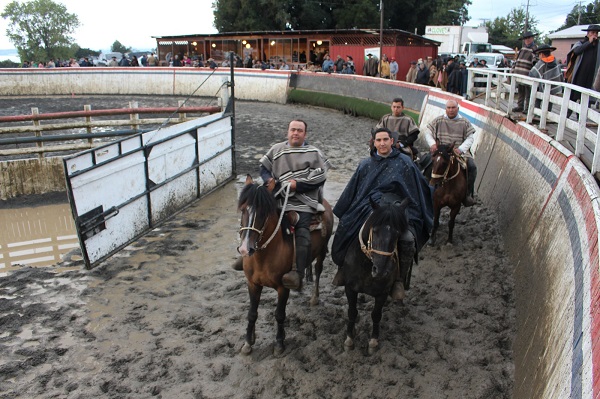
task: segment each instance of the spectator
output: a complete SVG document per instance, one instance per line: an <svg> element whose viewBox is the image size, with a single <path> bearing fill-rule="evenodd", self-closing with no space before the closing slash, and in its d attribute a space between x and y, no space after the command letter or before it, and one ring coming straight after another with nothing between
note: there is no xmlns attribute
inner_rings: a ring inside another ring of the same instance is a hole
<svg viewBox="0 0 600 399"><path fill-rule="evenodd" d="M137 56L133 55L132 58L130 65L133 67L137 67L139 66L139 62Z"/></svg>
<svg viewBox="0 0 600 399"><path fill-rule="evenodd" d="M128 59L124 54L119 63L119 66L124 67L129 67L130 65L129 59Z"/></svg>
<svg viewBox="0 0 600 399"><path fill-rule="evenodd" d="M350 66L354 74L355 70L355 67L353 59L353 57L349 55L347 55L346 58L346 64L347 62Z"/></svg>
<svg viewBox="0 0 600 399"><path fill-rule="evenodd" d="M535 52L538 56L539 60L529 73L529 76L540 79L562 83L563 79L562 73L559 68L551 52L557 49L546 44L541 44ZM562 87L557 85L552 87L550 91L551 95L558 95L562 93ZM543 83L538 86L538 92L544 92L544 85ZM540 108L541 101L540 99L536 99L536 107ZM548 111L552 111L552 104L550 102Z"/></svg>
<svg viewBox="0 0 600 399"><path fill-rule="evenodd" d="M139 62L140 66L145 67L147 66L147 56L148 55L144 54L140 57Z"/></svg>
<svg viewBox="0 0 600 399"><path fill-rule="evenodd" d="M385 79L390 79L390 64L386 55L383 55L382 60L380 64L380 77L384 78Z"/></svg>
<svg viewBox="0 0 600 399"><path fill-rule="evenodd" d="M530 31L526 31L521 38L523 41L524 45L519 52L517 56L517 60L515 66L511 72L517 74L528 76L531 69L534 63L534 52L537 48L537 46L534 42L534 38L535 34ZM512 109L512 112L522 112L527 109L531 90L531 86L523 84L518 84L518 95L517 106Z"/></svg>
<svg viewBox="0 0 600 399"><path fill-rule="evenodd" d="M391 58L390 67L390 78L393 80L397 80L397 75L399 68L399 67L394 56Z"/></svg>
<svg viewBox="0 0 600 399"><path fill-rule="evenodd" d="M354 71L349 64L345 62L343 65L342 70L339 72L342 74L354 74Z"/></svg>
<svg viewBox="0 0 600 399"><path fill-rule="evenodd" d="M422 61L417 64L417 73L415 83L421 84L423 85L427 85L430 80L430 74L428 69L426 69L425 63Z"/></svg>
<svg viewBox="0 0 600 399"><path fill-rule="evenodd" d="M111 60L110 62L109 60L108 66L111 67L115 67L119 66L119 64L116 59L116 56L113 56Z"/></svg>
<svg viewBox="0 0 600 399"><path fill-rule="evenodd" d="M363 75L368 76L376 76L378 72L378 62L373 56L371 53L368 53L367 56L368 57L363 66Z"/></svg>
<svg viewBox="0 0 600 399"><path fill-rule="evenodd" d="M335 62L335 69L336 73L341 73L344 67L344 61L341 56L342 55L337 55L337 58Z"/></svg>
<svg viewBox="0 0 600 399"><path fill-rule="evenodd" d="M593 84L595 75L599 65L598 60L598 33L600 30L600 25L593 24L582 30L587 32L585 37L582 40L575 43L567 55L567 70L566 74L567 82L577 85L581 87L591 89ZM575 102L581 100L581 92L577 90L571 90L570 100ZM567 117L570 117L572 110L567 111Z"/></svg>
<svg viewBox="0 0 600 399"><path fill-rule="evenodd" d="M416 64L418 63L415 61L411 61L410 63L410 67L406 76L406 82L415 83L418 70Z"/></svg>
<svg viewBox="0 0 600 399"><path fill-rule="evenodd" d="M156 53L151 53L151 54L147 59L147 65L150 67L158 66L158 59L155 54Z"/></svg>
<svg viewBox="0 0 600 399"><path fill-rule="evenodd" d="M334 62L331 60L329 55L325 55L324 58L322 65L322 71L325 72L329 73L333 72L334 66Z"/></svg>

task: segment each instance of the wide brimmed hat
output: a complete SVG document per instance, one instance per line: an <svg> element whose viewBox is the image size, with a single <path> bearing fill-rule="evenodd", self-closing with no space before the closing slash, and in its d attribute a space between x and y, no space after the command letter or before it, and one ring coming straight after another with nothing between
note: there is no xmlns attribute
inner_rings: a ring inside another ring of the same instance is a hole
<svg viewBox="0 0 600 399"><path fill-rule="evenodd" d="M370 53L368 53L367 56L374 56Z"/></svg>
<svg viewBox="0 0 600 399"><path fill-rule="evenodd" d="M551 52L556 50L556 47L553 47L547 44L543 44L539 46L538 47L535 51L534 49L534 53L547 52Z"/></svg>
<svg viewBox="0 0 600 399"><path fill-rule="evenodd" d="M526 31L519 39L519 40L523 40L529 37L534 37L538 35L530 31Z"/></svg>
<svg viewBox="0 0 600 399"><path fill-rule="evenodd" d="M596 24L590 24L587 29L582 29L582 31L593 31L600 32L600 25Z"/></svg>

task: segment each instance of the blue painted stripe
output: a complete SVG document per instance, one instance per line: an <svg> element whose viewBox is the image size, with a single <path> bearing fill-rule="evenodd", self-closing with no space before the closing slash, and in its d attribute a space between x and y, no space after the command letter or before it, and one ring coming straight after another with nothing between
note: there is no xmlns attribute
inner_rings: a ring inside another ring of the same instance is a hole
<svg viewBox="0 0 600 399"><path fill-rule="evenodd" d="M529 163L548 184L551 188L556 183L558 176L537 157L524 146L509 137L500 130L498 137ZM459 111L460 115L470 121L474 125L482 129L484 129L489 126L486 122ZM445 103L440 102L430 98L429 105L431 105L445 110Z"/></svg>
<svg viewBox="0 0 600 399"><path fill-rule="evenodd" d="M584 287L583 278L583 264L581 244L577 222L570 203L567 196L563 190L558 196L558 202L565 220L570 241L573 260L573 272L575 292L574 293L573 334L572 343L571 391L570 399L578 399L582 398L582 391L583 383L582 378L583 356L582 343L583 339L583 289L577 289L577 287Z"/></svg>

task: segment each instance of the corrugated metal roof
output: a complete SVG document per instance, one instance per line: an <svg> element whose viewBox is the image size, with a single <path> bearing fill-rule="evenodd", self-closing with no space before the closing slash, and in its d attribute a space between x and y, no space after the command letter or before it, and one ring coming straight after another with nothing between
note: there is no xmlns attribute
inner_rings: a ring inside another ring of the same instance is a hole
<svg viewBox="0 0 600 399"><path fill-rule="evenodd" d="M590 25L586 24L584 25L576 25L565 29L560 31L558 31L548 35L548 38L553 39L561 39L570 38L574 39L586 37L586 32L581 29L585 29Z"/></svg>

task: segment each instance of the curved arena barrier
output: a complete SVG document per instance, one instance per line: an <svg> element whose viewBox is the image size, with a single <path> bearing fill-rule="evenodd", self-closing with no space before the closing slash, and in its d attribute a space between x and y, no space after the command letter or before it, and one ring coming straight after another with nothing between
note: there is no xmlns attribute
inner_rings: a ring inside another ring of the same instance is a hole
<svg viewBox="0 0 600 399"><path fill-rule="evenodd" d="M421 127L443 112L448 98L459 100L461 114L472 122L478 130L474 151L478 169L477 192L487 206L497 210L505 246L515 265L517 312L517 335L514 342L515 374L514 397L519 398L600 398L600 288L598 246L598 229L600 218L598 185L583 164L559 143L524 123L515 123L497 111L428 87L367 77L287 72L266 72L236 69L235 82L236 98L269 102L285 102L289 92L296 89L351 97L389 105L391 99L398 96L403 97L408 107L421 112ZM55 72L14 70L0 71L0 95L17 95L71 94L76 87L77 93L104 94L138 94L187 95L197 87L205 71L174 71L171 67L135 70L99 68L83 72L60 71ZM226 70L217 70L225 79Z"/></svg>

